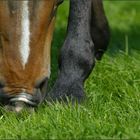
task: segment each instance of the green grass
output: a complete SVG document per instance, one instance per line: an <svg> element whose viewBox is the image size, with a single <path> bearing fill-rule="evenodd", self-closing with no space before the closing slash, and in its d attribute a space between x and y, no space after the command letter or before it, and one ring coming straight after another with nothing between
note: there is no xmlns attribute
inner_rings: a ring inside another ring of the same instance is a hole
<svg viewBox="0 0 140 140"><path fill-rule="evenodd" d="M97 62L96 66L89 78L86 82L85 87L87 98L85 102L81 105L72 106L70 105L62 105L58 103L50 106L44 105L40 106L37 111L31 115L24 113L19 116L15 115L16 114L6 112L1 109L0 122L0 139L4 138L25 139L29 138L34 139L70 139L107 138L133 138L137 139L140 138L140 54L140 39L139 41L140 33L140 2L136 1L132 2L119 1L111 2L106 1L105 6L106 12L111 26L112 34L111 42L108 50L101 62ZM64 2L60 8L58 14L52 50L52 74L49 86L51 88L57 76L57 60L60 48L64 40L67 22L68 8L68 3Z"/></svg>

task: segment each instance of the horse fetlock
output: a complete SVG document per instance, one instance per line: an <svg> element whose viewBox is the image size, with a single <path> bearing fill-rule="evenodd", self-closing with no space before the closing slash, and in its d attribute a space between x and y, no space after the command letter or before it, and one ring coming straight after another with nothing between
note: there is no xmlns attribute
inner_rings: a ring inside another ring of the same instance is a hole
<svg viewBox="0 0 140 140"><path fill-rule="evenodd" d="M60 77L59 77L54 86L52 90L49 94L47 99L55 101L60 101L61 103L61 101L66 103L68 102L72 102L72 103L76 102L80 103L82 100L83 102L83 100L85 96L83 86L83 82L80 80L74 79L76 80L72 79L73 76L66 77L68 76L64 75Z"/></svg>
<svg viewBox="0 0 140 140"><path fill-rule="evenodd" d="M62 100L67 101L67 98L71 100L70 101L74 102L75 101L81 102L84 98L85 97L84 92L84 82L91 72L93 67L95 64L94 49L94 45L91 38L85 37L87 39L79 38L74 39L69 37L68 37L65 42L63 47L61 51L60 61L59 63L60 73L56 82L54 86L52 91L51 91L50 95L53 100Z"/></svg>

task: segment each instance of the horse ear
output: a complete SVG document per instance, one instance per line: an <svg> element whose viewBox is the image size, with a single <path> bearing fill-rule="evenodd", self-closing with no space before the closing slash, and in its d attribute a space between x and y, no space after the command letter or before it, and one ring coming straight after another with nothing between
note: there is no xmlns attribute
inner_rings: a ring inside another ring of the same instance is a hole
<svg viewBox="0 0 140 140"><path fill-rule="evenodd" d="M57 0L57 5L59 5L65 0Z"/></svg>

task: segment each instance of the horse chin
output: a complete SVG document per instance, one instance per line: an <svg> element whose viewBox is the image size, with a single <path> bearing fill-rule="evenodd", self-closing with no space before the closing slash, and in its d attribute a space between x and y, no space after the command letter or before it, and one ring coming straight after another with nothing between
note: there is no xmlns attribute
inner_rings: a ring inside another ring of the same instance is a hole
<svg viewBox="0 0 140 140"><path fill-rule="evenodd" d="M33 113L34 111L34 107L30 106L27 106L29 105L24 102L20 101L17 101L15 102L14 103L10 105L11 104L4 106L6 107L4 107L6 111L8 111L18 113L25 112L25 111L29 113Z"/></svg>

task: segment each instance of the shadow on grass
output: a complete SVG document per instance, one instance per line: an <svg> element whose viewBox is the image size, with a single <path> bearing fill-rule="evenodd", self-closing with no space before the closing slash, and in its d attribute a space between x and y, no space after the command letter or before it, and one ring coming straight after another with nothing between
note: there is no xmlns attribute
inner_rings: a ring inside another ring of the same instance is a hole
<svg viewBox="0 0 140 140"><path fill-rule="evenodd" d="M125 52L127 48L128 50L128 54L131 55L132 55L133 50L138 51L139 53L140 49L140 38L139 40L140 34L140 26L137 26L133 25L135 26L131 26L129 31L127 32L116 29L112 29L111 32L111 37L110 44L108 48L108 53L109 55L113 55L119 53L121 51Z"/></svg>

